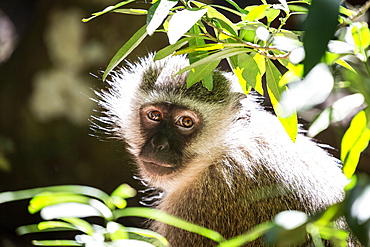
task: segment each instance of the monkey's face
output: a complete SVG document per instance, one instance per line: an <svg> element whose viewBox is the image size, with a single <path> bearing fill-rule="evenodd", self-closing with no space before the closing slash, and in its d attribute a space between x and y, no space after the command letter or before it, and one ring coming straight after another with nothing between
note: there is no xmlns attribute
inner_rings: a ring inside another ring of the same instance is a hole
<svg viewBox="0 0 370 247"><path fill-rule="evenodd" d="M193 138L199 132L201 124L201 120L197 113L188 109L166 102L164 103L149 105L144 105L140 110L140 127L141 135L144 136L146 141L141 148L138 158L139 163L146 172L153 175L165 176L181 170L193 157L185 153L186 143L190 143Z"/></svg>

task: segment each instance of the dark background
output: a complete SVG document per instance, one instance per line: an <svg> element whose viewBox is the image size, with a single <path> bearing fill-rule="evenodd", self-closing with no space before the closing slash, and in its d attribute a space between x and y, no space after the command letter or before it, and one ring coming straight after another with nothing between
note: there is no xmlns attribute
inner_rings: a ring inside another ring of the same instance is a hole
<svg viewBox="0 0 370 247"><path fill-rule="evenodd" d="M94 109L100 109L89 97L95 97L92 91L103 87L104 83L90 74L101 76L101 72L115 53L145 21L145 16L132 16L117 14L107 14L84 24L81 19L118 2L110 0L0 0L0 192L18 190L51 185L70 184L89 185L103 190L109 193L122 183L127 183L140 190L140 183L132 178L135 170L122 142L109 140L103 134L98 138L91 137L89 118ZM13 233L17 226L40 222L39 216L30 216L27 210L28 201L0 204L0 247L28 246L35 235L18 237ZM169 44L164 34L155 34L154 37L148 37L129 57L130 61ZM331 128L316 138L338 149L347 122ZM369 170L369 152L367 149L362 156L360 170ZM139 225L139 219L129 219L122 223L126 225ZM129 200L129 206L137 206L140 194L136 198ZM150 5L143 3L130 6L147 9ZM252 4L260 1L240 1L241 5ZM365 1L352 1L352 4L360 4ZM300 26L295 23L289 23L293 26ZM334 155L338 156L338 151L334 151Z"/></svg>

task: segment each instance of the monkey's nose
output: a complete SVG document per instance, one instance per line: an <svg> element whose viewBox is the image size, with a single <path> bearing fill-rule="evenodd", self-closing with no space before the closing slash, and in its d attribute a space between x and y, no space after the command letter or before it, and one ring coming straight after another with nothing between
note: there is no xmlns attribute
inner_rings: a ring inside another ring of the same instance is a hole
<svg viewBox="0 0 370 247"><path fill-rule="evenodd" d="M153 149L157 151L161 151L166 150L169 146L169 144L167 138L159 135L155 135L151 140L151 142Z"/></svg>

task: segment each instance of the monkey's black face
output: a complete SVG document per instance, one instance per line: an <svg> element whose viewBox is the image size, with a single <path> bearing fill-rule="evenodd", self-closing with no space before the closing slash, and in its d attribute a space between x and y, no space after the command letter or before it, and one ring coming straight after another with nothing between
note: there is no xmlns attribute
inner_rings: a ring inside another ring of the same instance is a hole
<svg viewBox="0 0 370 247"><path fill-rule="evenodd" d="M153 174L162 175L166 175L174 172L182 168L183 164L187 163L193 157L190 157L184 153L184 148L196 134L200 128L201 119L195 112L182 107L177 106L168 102L159 104L143 106L140 111L140 120L142 136L145 137L145 142L142 147L138 158L146 171Z"/></svg>

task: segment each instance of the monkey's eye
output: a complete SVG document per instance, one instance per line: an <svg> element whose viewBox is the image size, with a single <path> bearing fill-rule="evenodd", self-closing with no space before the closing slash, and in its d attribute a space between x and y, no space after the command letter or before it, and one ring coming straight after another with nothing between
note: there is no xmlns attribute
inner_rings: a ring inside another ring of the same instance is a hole
<svg viewBox="0 0 370 247"><path fill-rule="evenodd" d="M150 111L148 114L148 118L154 121L158 121L162 120L162 116L161 112L157 111Z"/></svg>
<svg viewBox="0 0 370 247"><path fill-rule="evenodd" d="M182 117L175 123L178 125L185 128L191 128L194 124L194 122L192 118L185 116L183 117Z"/></svg>

